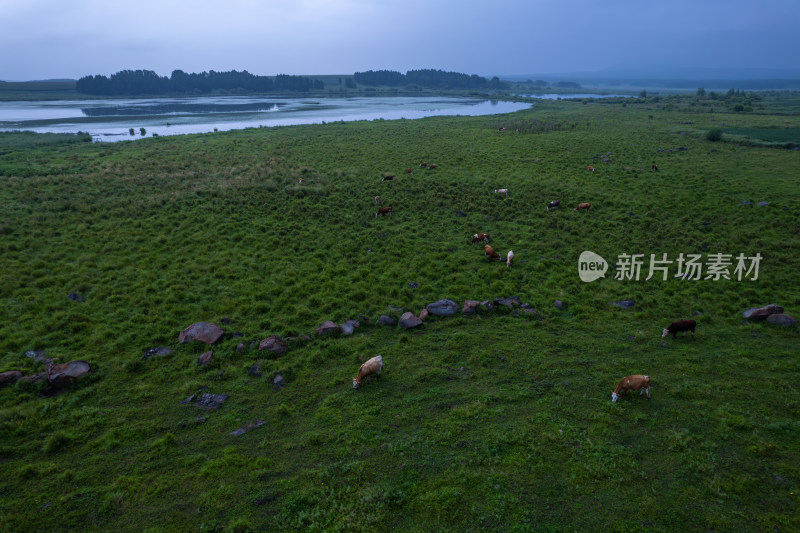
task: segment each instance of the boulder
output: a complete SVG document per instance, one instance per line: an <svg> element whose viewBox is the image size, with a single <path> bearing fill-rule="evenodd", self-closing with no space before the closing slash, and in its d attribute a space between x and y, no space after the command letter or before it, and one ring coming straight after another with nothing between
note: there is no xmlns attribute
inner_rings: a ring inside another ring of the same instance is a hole
<svg viewBox="0 0 800 533"><path fill-rule="evenodd" d="M62 385L80 378L92 370L88 362L78 360L60 364L49 365L47 371L47 378L50 383L54 385Z"/></svg>
<svg viewBox="0 0 800 533"><path fill-rule="evenodd" d="M378 324L384 326L392 326L395 324L395 320L391 317L387 315L381 315L378 320Z"/></svg>
<svg viewBox="0 0 800 533"><path fill-rule="evenodd" d="M458 310L458 304L454 301L450 299L442 299L427 305L426 307L430 314L438 316L450 316L455 314Z"/></svg>
<svg viewBox="0 0 800 533"><path fill-rule="evenodd" d="M143 350L143 356L146 358L157 356L163 356L168 355L173 352L170 348L162 346L152 348Z"/></svg>
<svg viewBox="0 0 800 533"><path fill-rule="evenodd" d="M462 309L462 314L467 315L472 315L476 313L478 305L480 305L480 302L472 300L465 300L464 305Z"/></svg>
<svg viewBox="0 0 800 533"><path fill-rule="evenodd" d="M11 385L19 379L23 377L22 372L14 370L0 373L0 388L1 388L7 385Z"/></svg>
<svg viewBox="0 0 800 533"><path fill-rule="evenodd" d="M787 314L779 313L770 315L765 320L770 323L785 327L789 327L797 325L797 320L791 316Z"/></svg>
<svg viewBox="0 0 800 533"><path fill-rule="evenodd" d="M412 312L405 312L401 317L399 321L400 325L406 330L422 325L422 320L414 315Z"/></svg>
<svg viewBox="0 0 800 533"><path fill-rule="evenodd" d="M224 335L224 331L218 326L212 323L202 322L198 322L184 329L179 335L179 343L184 344L196 340L209 344L213 344L219 340Z"/></svg>
<svg viewBox="0 0 800 533"><path fill-rule="evenodd" d="M341 331L338 325L331 321L326 321L320 326L316 329L317 336L321 337L333 334Z"/></svg>
<svg viewBox="0 0 800 533"><path fill-rule="evenodd" d="M259 351L266 350L274 353L281 354L285 354L288 350L288 346L286 342L283 338L278 335L274 335L262 340L259 345L258 348Z"/></svg>
<svg viewBox="0 0 800 533"><path fill-rule="evenodd" d="M773 314L780 314L784 312L784 308L775 304L771 304L764 307L758 308L750 308L743 312L743 318L750 320L762 320Z"/></svg>
<svg viewBox="0 0 800 533"><path fill-rule="evenodd" d="M213 351L208 351L199 356L199 357L197 361L198 366L204 366L210 363L212 359L213 353Z"/></svg>

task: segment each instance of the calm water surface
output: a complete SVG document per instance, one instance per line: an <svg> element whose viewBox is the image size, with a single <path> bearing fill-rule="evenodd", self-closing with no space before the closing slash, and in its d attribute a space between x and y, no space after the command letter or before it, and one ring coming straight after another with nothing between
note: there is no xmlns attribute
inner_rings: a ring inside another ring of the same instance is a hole
<svg viewBox="0 0 800 533"><path fill-rule="evenodd" d="M204 97L192 98L167 98L116 100L70 100L39 102L0 102L0 131L22 130L60 133L84 131L90 133L95 140L102 141L128 140L141 137L139 128L145 128L147 136L201 133L247 128L320 123L324 122L387 119L412 119L442 115L465 115L472 116L507 113L529 108L531 104L482 99L437 97L308 98ZM134 128L135 136L130 136L129 129Z"/></svg>

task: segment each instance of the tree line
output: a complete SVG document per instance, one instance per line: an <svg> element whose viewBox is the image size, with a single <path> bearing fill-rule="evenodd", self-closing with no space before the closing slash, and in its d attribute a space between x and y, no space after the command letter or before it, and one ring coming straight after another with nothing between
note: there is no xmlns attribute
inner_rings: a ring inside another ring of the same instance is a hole
<svg viewBox="0 0 800 533"><path fill-rule="evenodd" d="M356 83L369 86L397 86L416 85L427 88L448 89L470 89L507 88L505 83L500 81L496 76L490 80L474 74L470 75L462 73L430 69L421 69L417 70L410 70L403 74L397 71L383 70L360 72L356 72L353 77Z"/></svg>
<svg viewBox="0 0 800 533"><path fill-rule="evenodd" d="M98 95L144 95L167 94L202 94L223 91L241 90L251 92L273 92L277 91L304 92L323 89L324 85L322 81L306 77L282 74L273 77L253 75L246 71L239 72L235 70L224 72L185 73L182 69L173 71L170 77L161 76L150 70L123 70L108 77L103 75L85 76L77 81L76 88L79 93Z"/></svg>

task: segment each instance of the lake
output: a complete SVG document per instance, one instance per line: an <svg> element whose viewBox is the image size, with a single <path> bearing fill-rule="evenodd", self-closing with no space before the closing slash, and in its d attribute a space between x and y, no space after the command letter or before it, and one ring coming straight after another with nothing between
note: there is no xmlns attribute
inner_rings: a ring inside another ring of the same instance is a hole
<svg viewBox="0 0 800 533"><path fill-rule="evenodd" d="M145 128L147 136L201 133L248 128L321 123L325 122L388 119L412 119L444 115L467 115L471 116L508 113L529 108L531 104L496 100L450 97L371 97L349 98L283 98L226 96L219 97L163 98L115 100L81 100L0 102L0 131L25 130L39 132L72 133L82 131L90 133L96 141L114 141L140 138L140 128ZM133 137L129 132L132 127L136 133Z"/></svg>

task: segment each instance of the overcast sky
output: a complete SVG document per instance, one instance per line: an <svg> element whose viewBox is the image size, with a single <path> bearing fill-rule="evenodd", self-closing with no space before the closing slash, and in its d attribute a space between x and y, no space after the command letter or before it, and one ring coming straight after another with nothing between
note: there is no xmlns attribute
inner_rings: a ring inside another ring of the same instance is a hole
<svg viewBox="0 0 800 533"><path fill-rule="evenodd" d="M75 78L92 74L111 74L124 69L148 69L167 76L176 68L188 72L245 70L258 75L293 74L349 74L357 71L387 69L405 72L410 69L431 68L488 76L499 75L602 71L621 68L646 69L689 67L800 68L800 0L509 0L4 0L0 0L0 80Z"/></svg>

